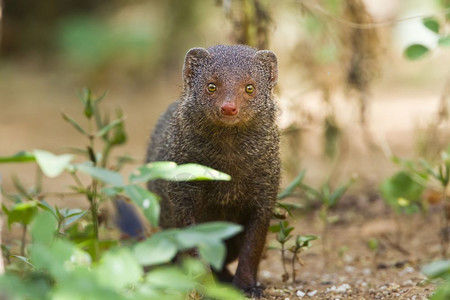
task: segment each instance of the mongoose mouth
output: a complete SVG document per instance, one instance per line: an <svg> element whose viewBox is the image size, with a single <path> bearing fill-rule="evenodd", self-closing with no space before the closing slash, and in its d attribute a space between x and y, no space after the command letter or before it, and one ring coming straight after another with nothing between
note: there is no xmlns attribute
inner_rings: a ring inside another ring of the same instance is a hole
<svg viewBox="0 0 450 300"><path fill-rule="evenodd" d="M237 115L231 116L221 115L217 118L220 123L226 125L234 125L240 122L241 120L241 118Z"/></svg>

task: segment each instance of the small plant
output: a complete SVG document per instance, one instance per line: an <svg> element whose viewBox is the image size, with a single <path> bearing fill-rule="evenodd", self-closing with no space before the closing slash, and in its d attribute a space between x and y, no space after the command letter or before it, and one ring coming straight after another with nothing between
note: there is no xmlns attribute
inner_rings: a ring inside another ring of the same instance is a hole
<svg viewBox="0 0 450 300"><path fill-rule="evenodd" d="M303 250L311 247L311 241L318 239L318 237L314 235L297 235L295 240L295 244L289 248L289 251L294 254L293 255L291 260L292 274L292 280L294 284L296 281L295 262L298 261L298 262L301 266L305 266L303 261L300 257L300 254Z"/></svg>
<svg viewBox="0 0 450 300"><path fill-rule="evenodd" d="M383 181L380 186L381 195L385 202L394 212L394 219L396 224L395 245L401 245L401 224L398 216L402 213L408 214L412 214L426 209L421 197L426 187L417 181L425 182L427 176L423 177L424 174L414 173L414 180L410 172L400 171Z"/></svg>
<svg viewBox="0 0 450 300"><path fill-rule="evenodd" d="M442 210L443 212L441 220L442 220L441 229L441 252L443 257L446 258L449 244L450 233L449 231L450 209L450 203L447 196L447 191L450 180L450 152L441 152L441 160L437 167L431 167L429 163L425 160L421 160L421 164L429 175L440 184L442 193Z"/></svg>
<svg viewBox="0 0 450 300"><path fill-rule="evenodd" d="M293 244L294 245L289 246L287 245L289 240L293 237L291 233L294 228L290 226L289 221L279 221L278 223L271 226L269 230L272 232L277 234L276 237L277 242L280 244L280 247L270 247L270 249L275 250L280 250L283 269L284 273L282 275L282 281L285 282L289 280L290 276L286 266L286 250L292 253L291 263L292 273L292 279L294 283L296 282L295 263L297 260L302 267L304 264L299 255L305 249L311 247L311 241L318 239L318 237L313 235L297 235Z"/></svg>
<svg viewBox="0 0 450 300"><path fill-rule="evenodd" d="M291 233L294 228L290 226L289 222L286 219L288 215L292 217L292 210L303 207L300 204L290 203L281 202L285 199L294 195L295 191L300 187L306 174L306 170L302 170L298 175L277 197L278 201L274 210L274 217L279 220L277 224L270 226L269 230L272 232L277 234L276 239L280 246L281 247L268 247L272 249L280 250L281 254L281 259L284 272L282 275L283 282L289 281L289 276L286 265L286 252L287 250L292 253L291 263L292 269L292 278L294 283L296 279L295 268L295 261L297 261L303 266L303 262L299 256L302 250L311 246L310 241L317 239L318 237L311 235L297 236L293 245L289 247L286 243L293 237Z"/></svg>
<svg viewBox="0 0 450 300"><path fill-rule="evenodd" d="M400 225L397 215L402 212L413 213L420 210L426 213L427 209L427 204L422 198L422 194L428 186L432 190L441 190L441 202L442 207L441 228L440 236L441 242L441 251L443 258L447 257L450 237L449 227L450 217L450 204L447 195L447 191L450 180L450 150L441 153L440 161L434 166L424 159L420 159L418 163L411 160L406 160L394 157L393 161L402 166L403 170L398 172L393 176L382 183L380 187L381 193L387 204L393 208L396 213L397 225L397 235L396 244L398 245L400 241Z"/></svg>
<svg viewBox="0 0 450 300"><path fill-rule="evenodd" d="M288 221L279 221L279 223L271 226L269 230L272 232L277 233L276 239L280 246L282 264L284 273L282 275L282 281L285 282L289 279L289 274L287 270L286 263L286 258L285 254L287 249L286 244L287 241L292 238L291 232L294 228L289 226L289 225Z"/></svg>
<svg viewBox="0 0 450 300"><path fill-rule="evenodd" d="M319 217L323 225L323 229L321 238L322 240L322 244L323 254L325 262L329 261L328 260L329 249L328 240L328 236L330 225L334 223L339 220L338 215L330 216L330 209L336 207L342 197L348 189L356 180L356 176L351 176L353 177L344 183L339 185L336 189L331 189L329 182L327 182L318 189L314 189L314 188L310 186L305 184L301 184L302 189L305 191L306 197L320 202L321 206L319 210Z"/></svg>
<svg viewBox="0 0 450 300"><path fill-rule="evenodd" d="M14 254L14 250L2 245L2 251L10 262L4 275L0 276L0 297L24 299L184 299L194 290L207 297L222 299L242 299L241 294L233 288L214 282L212 275L202 262L190 259L183 260L181 266L168 265L179 252L194 248L198 248L199 258L216 270L221 270L225 256L225 246L223 241L241 231L241 226L223 222L206 223L186 228L159 231L144 241L135 241L122 246L117 240L108 238L99 221L99 206L120 196L131 199L142 212L152 226L157 227L159 216L159 197L140 185L150 180L192 181L197 180L230 180L230 176L207 167L194 164L178 165L172 162L155 162L139 167L127 179L118 172L123 164L131 160L125 156L119 157L113 166L108 159L113 148L124 143L126 139L123 114L119 112L116 120L110 122L108 117L101 117L98 104L104 97L94 98L89 90L85 90L80 97L84 107L84 115L87 119L87 128L83 127L71 117L64 114L64 119L87 138L87 148L73 148L74 152L88 160L82 163L75 163L73 154L56 155L45 150L35 150L6 157L0 157L0 163L36 162L43 174L51 178L56 177L65 172L71 175L75 183L69 192L43 192L41 183L30 189L25 189L18 179L14 181L19 194L14 195L5 194L13 203L12 207L2 206L9 224L18 223L24 227L20 255ZM89 210L73 209L62 209L56 205L52 207L45 200L51 197L85 197L89 203ZM31 244L26 244L27 228L31 228ZM100 151L96 152L99 139L103 145ZM83 183L83 178L88 178L88 183ZM150 271L144 274L144 267Z"/></svg>

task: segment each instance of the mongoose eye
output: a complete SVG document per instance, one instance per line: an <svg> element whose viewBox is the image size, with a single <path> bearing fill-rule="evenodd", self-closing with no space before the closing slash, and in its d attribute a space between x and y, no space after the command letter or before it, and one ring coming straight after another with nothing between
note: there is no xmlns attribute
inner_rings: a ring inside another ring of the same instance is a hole
<svg viewBox="0 0 450 300"><path fill-rule="evenodd" d="M217 90L217 86L213 83L209 83L208 86L208 91L212 93L216 91Z"/></svg>
<svg viewBox="0 0 450 300"><path fill-rule="evenodd" d="M248 84L245 88L246 93L249 94L253 94L254 90L254 86L252 84Z"/></svg>

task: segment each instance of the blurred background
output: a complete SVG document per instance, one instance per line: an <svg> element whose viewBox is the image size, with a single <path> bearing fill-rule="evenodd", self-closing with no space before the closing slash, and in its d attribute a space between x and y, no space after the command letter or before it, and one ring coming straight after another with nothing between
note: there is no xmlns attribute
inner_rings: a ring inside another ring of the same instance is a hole
<svg viewBox="0 0 450 300"><path fill-rule="evenodd" d="M75 92L87 86L98 96L109 91L103 105L113 114L120 106L126 115L127 144L121 149L142 162L152 127L165 108L181 94L181 71L185 53L192 47L206 47L218 44L247 44L257 48L274 50L279 60L279 82L276 92L280 106L280 125L283 131L283 163L285 183L302 169L307 168L307 181L314 183L337 182L357 172L360 180L351 188L367 195L378 189L380 180L396 168L391 161L392 155L407 157L423 156L432 161L447 147L449 135L447 103L450 99L450 48L446 48L444 39L448 34L450 1L388 0L283 0L190 0L143 0L113 1L91 0L44 1L0 0L0 156L10 155L20 150L44 149L57 153L66 153L68 147L84 145L86 140L61 119L61 112L80 117L82 108ZM11 189L10 173L20 174L25 185L33 182L35 166L26 165L3 165L1 169L4 190ZM422 45L422 51L407 53L405 49L414 44ZM426 26L424 20L429 17L433 24ZM442 24L437 29L433 27L436 22Z"/></svg>

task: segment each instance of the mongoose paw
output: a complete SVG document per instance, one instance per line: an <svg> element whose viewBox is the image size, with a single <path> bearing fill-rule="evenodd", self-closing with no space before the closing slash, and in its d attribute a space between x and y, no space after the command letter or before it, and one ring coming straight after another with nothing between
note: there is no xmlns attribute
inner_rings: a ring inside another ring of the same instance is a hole
<svg viewBox="0 0 450 300"><path fill-rule="evenodd" d="M259 298L263 296L263 288L260 286L251 286L253 287L245 288L243 290L247 297L252 298Z"/></svg>

